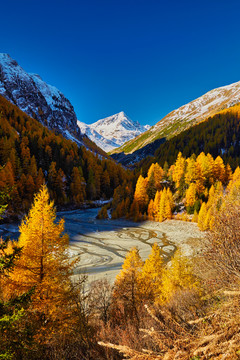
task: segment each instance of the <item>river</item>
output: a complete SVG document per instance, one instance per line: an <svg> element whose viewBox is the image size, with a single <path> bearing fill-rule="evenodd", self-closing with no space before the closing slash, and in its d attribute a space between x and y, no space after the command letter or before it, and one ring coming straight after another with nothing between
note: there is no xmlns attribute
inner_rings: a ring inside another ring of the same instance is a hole
<svg viewBox="0 0 240 360"><path fill-rule="evenodd" d="M65 230L68 235L70 240L69 253L72 258L79 257L80 261L76 268L74 277L78 278L80 274L87 274L89 281L106 278L112 283L121 269L126 254L132 247L137 246L143 261L147 258L151 250L151 246L154 242L158 243L162 250L164 259L168 261L174 253L176 246L183 245L187 246L184 252L189 252L188 240L201 238L201 234L193 223L186 223L174 220L169 221L162 223L158 223L147 221L140 224L124 220L97 220L96 217L99 209L95 208L93 209L79 210L58 212L57 219L65 218ZM11 239L17 239L19 235L17 224L2 224L0 227L0 235L3 237L10 236Z"/></svg>

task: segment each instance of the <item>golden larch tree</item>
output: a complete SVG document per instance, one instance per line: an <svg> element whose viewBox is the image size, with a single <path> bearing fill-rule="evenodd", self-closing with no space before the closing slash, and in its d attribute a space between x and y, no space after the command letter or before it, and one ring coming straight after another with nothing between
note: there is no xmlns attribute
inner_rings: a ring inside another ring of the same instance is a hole
<svg viewBox="0 0 240 360"><path fill-rule="evenodd" d="M163 191L161 191L161 195L159 205L157 216L157 221L162 222L165 218L165 211L166 195L166 190L165 187Z"/></svg>
<svg viewBox="0 0 240 360"><path fill-rule="evenodd" d="M164 267L162 274L162 281L161 292L159 297L156 302L163 303L168 301L179 291L184 289L188 289L197 288L198 283L196 278L193 274L193 270L190 262L188 258L182 255L181 251L177 250L172 258L170 267Z"/></svg>
<svg viewBox="0 0 240 360"><path fill-rule="evenodd" d="M185 171L186 163L186 161L184 157L183 157L181 152L179 152L174 168L173 175L172 173L172 178L176 185L176 188L179 188L181 180L183 179Z"/></svg>
<svg viewBox="0 0 240 360"><path fill-rule="evenodd" d="M149 256L146 260L143 267L141 275L142 277L142 284L143 282L142 288L145 299L149 301L154 301L156 297L158 297L161 291L161 281L163 266L163 262L161 249L157 243L154 243L151 252Z"/></svg>
<svg viewBox="0 0 240 360"><path fill-rule="evenodd" d="M53 202L50 201L47 187L44 185L35 197L33 205L29 212L29 215L21 222L18 246L22 248L21 256L17 262L13 272L9 275L9 287L10 293L21 294L31 289L35 289L33 294L31 308L34 314L38 314L38 325L42 322L46 325L47 333L51 338L51 332L58 326L65 328L73 315L72 303L69 300L72 295L72 286L70 276L72 275L75 262L69 259L67 250L68 244L68 237L64 232L64 220L56 221L56 213ZM46 337L46 334L41 327L41 336Z"/></svg>
<svg viewBox="0 0 240 360"><path fill-rule="evenodd" d="M198 195L200 195L204 192L205 188L204 184L205 182L205 177L203 175L201 167L199 164L199 163L196 162L196 173L197 173L196 177L196 181L197 191Z"/></svg>
<svg viewBox="0 0 240 360"><path fill-rule="evenodd" d="M157 191L155 195L153 207L154 207L153 211L154 215L154 218L157 222L158 220L158 212L160 203L161 195L162 192L161 191Z"/></svg>
<svg viewBox="0 0 240 360"><path fill-rule="evenodd" d="M197 199L197 185L195 183L191 183L189 187L186 192L186 201L185 206L188 207L188 206L193 207Z"/></svg>
<svg viewBox="0 0 240 360"><path fill-rule="evenodd" d="M206 224L207 210L207 206L205 202L203 202L200 209L198 217L198 228L199 226L200 230L205 231L207 229Z"/></svg>
<svg viewBox="0 0 240 360"><path fill-rule="evenodd" d="M214 161L211 155L209 154L205 155L205 153L203 152L197 157L196 161L199 166L201 170L201 173L204 179L204 186L208 185L213 183L214 179Z"/></svg>
<svg viewBox="0 0 240 360"><path fill-rule="evenodd" d="M123 264L121 272L119 273L117 277L114 285L113 298L114 303L118 305L123 306L125 315L129 314L137 319L138 319L138 309L141 304L142 300L142 279L141 274L143 266L143 262L139 254L139 250L134 246L127 254Z"/></svg>
<svg viewBox="0 0 240 360"><path fill-rule="evenodd" d="M147 184L148 180L142 177L142 175L140 175L137 181L134 195L134 199L137 203L138 201L139 208L141 212L144 212L148 203L149 197L148 199L147 188Z"/></svg>
<svg viewBox="0 0 240 360"><path fill-rule="evenodd" d="M155 218L155 213L154 209L155 211L154 206L154 201L151 199L148 206L148 219L150 220L154 220Z"/></svg>
<svg viewBox="0 0 240 360"><path fill-rule="evenodd" d="M220 181L223 183L225 180L226 173L225 170L225 166L223 161L221 157L219 156L215 159L214 166L214 173L215 181L219 180Z"/></svg>
<svg viewBox="0 0 240 360"><path fill-rule="evenodd" d="M189 157L191 158L186 159L187 164L186 168L185 179L186 184L190 185L192 182L196 181L197 177L197 172L196 163L195 163L196 161L194 157Z"/></svg>
<svg viewBox="0 0 240 360"><path fill-rule="evenodd" d="M156 190L161 190L162 186L161 183L164 173L163 169L161 167L158 163L154 163L156 164L151 164L151 165L148 171L148 177L147 175L148 181L149 181L152 176L154 179L154 183Z"/></svg>
<svg viewBox="0 0 240 360"><path fill-rule="evenodd" d="M228 184L232 177L232 170L229 164L227 164L225 168L225 174L224 185Z"/></svg>
<svg viewBox="0 0 240 360"><path fill-rule="evenodd" d="M172 193L168 187L167 191L165 187L161 193L161 196L159 206L157 217L157 221L161 222L166 219L171 219L172 217L172 212L174 204L173 199Z"/></svg>

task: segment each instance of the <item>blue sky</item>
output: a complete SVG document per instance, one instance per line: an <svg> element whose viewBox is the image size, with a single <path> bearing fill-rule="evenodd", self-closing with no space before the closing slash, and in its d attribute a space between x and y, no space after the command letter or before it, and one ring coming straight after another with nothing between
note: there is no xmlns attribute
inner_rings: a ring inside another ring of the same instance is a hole
<svg viewBox="0 0 240 360"><path fill-rule="evenodd" d="M239 24L240 2L235 0L221 1L203 1L121 0L56 0L41 1L27 0L1 1L0 42L0 51L8 53L27 71L37 73L47 82L59 88L72 103L80 121L90 123L123 110L131 118L145 124L153 125L169 112L216 87L226 85L240 80L240 29Z"/></svg>

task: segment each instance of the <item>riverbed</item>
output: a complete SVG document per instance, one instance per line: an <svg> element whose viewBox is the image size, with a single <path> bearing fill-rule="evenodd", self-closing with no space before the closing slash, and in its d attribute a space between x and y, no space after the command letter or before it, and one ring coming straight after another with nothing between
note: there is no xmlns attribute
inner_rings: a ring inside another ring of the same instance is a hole
<svg viewBox="0 0 240 360"><path fill-rule="evenodd" d="M158 243L162 250L163 255L165 262L169 261L177 247L181 249L185 255L192 256L200 250L201 246L201 241L203 237L203 233L198 230L197 225L193 223L174 220L169 220L162 223L147 221L140 223L136 223L121 219L117 220L97 220L96 217L99 209L93 209L79 210L59 212L57 215L58 219L65 218L65 230L69 236L70 242L69 249L69 253L72 258L79 257L79 263L76 268L74 277L77 279L81 274L87 274L89 281L105 278L113 283L116 276L120 271L126 254L132 247L137 246L140 254L143 260L147 258L151 250L151 246L154 242ZM0 226L0 234L4 237L9 236L13 239L17 239L19 235L17 224L4 224Z"/></svg>

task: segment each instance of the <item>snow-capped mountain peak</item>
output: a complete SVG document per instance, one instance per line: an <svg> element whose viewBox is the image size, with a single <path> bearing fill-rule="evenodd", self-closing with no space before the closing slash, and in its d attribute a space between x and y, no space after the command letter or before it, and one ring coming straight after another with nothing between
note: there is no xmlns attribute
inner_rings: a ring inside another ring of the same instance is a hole
<svg viewBox="0 0 240 360"><path fill-rule="evenodd" d="M145 131L150 127L147 125L143 126L136 121L131 120L122 110L121 112L105 118L101 119L96 122L89 125L82 123L78 120L78 124L82 132L84 133L101 148L106 151L110 151L116 148Z"/></svg>
<svg viewBox="0 0 240 360"><path fill-rule="evenodd" d="M79 127L77 125L77 118L72 105L68 99L55 87L45 83L39 75L35 74L29 74L14 60L8 54L0 53L0 94L2 95L16 105L23 111L46 125L51 129L56 129L66 137L76 141L81 141L81 135Z"/></svg>

